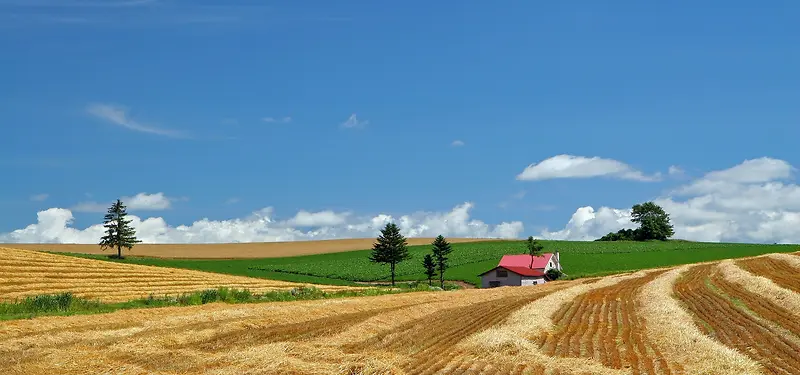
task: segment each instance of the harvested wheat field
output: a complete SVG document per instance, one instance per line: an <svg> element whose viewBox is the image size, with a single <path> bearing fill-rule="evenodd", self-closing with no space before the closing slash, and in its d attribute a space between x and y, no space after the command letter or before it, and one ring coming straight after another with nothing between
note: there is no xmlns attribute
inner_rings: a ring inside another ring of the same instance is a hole
<svg viewBox="0 0 800 375"><path fill-rule="evenodd" d="M108 302L126 301L146 297L151 294L158 296L178 294L223 286L234 288L246 288L256 292L290 289L304 284L178 269L126 264L57 255L27 250L0 248L0 301L7 301L26 296L72 291L76 296ZM329 291L345 289L348 287L319 286L320 289Z"/></svg>
<svg viewBox="0 0 800 375"><path fill-rule="evenodd" d="M347 239L306 241L250 243L206 244L138 244L128 251L124 255L166 258L197 259L265 258L270 258L320 254L369 249L374 244L375 238L360 238L358 239ZM110 254L114 252L109 250L103 251L95 244L0 244L0 246L30 250L92 254ZM434 238L407 238L408 245L426 245L432 242ZM457 243L485 241L490 241L494 239L466 238L448 238L449 243Z"/></svg>
<svg viewBox="0 0 800 375"><path fill-rule="evenodd" d="M774 283L770 267L753 276L747 269L779 260L796 268L795 258L767 256L745 260L714 262L591 279L548 283L544 285L447 292L425 292L331 300L238 305L214 304L200 306L121 311L99 316L49 317L0 323L0 366L6 374L295 374L753 374L800 374L800 296L789 288L794 282L785 278L786 268L777 269Z"/></svg>

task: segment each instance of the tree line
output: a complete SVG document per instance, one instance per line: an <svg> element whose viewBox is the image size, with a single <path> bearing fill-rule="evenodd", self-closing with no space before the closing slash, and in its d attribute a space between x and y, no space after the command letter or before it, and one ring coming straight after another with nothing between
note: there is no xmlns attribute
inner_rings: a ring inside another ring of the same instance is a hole
<svg viewBox="0 0 800 375"><path fill-rule="evenodd" d="M371 262L376 263L389 265L391 277L391 285L395 286L396 270L397 264L412 258L408 250L408 244L406 238L401 234L398 226L393 223L388 223L381 231L374 244L369 258ZM444 289L444 276L445 272L449 267L449 255L452 251L452 246L442 235L438 235L432 243L432 252L424 256L422 260L422 265L425 271L429 284L432 285L432 281L438 274L440 287Z"/></svg>

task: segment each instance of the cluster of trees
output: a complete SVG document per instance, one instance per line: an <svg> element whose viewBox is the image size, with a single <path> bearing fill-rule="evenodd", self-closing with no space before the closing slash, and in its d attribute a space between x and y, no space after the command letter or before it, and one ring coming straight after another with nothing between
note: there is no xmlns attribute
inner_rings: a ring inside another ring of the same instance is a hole
<svg viewBox="0 0 800 375"><path fill-rule="evenodd" d="M389 265L391 276L391 285L395 285L396 268L397 264L412 258L408 251L406 238L401 234L398 226L393 223L388 223L381 231L374 244L369 258L371 262ZM441 234L432 243L432 253L425 255L422 262L430 286L434 277L439 276L440 287L444 288L444 276L445 272L449 267L449 260L448 256L452 251L452 247Z"/></svg>
<svg viewBox="0 0 800 375"><path fill-rule="evenodd" d="M622 229L617 232L611 232L595 241L641 241L656 240L665 241L675 234L670 220L670 216L664 209L653 202L645 202L647 203L637 204L632 207L632 215L631 222L639 224L639 228L635 229Z"/></svg>

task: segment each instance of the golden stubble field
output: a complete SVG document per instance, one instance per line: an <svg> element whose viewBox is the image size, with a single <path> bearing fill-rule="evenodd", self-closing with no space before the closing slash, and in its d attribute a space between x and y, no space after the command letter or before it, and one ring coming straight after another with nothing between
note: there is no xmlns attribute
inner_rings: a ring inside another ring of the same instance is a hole
<svg viewBox="0 0 800 375"><path fill-rule="evenodd" d="M774 254L754 258L705 263L600 278L548 283L540 286L420 293L315 301L237 305L213 304L203 306L121 311L105 315L41 318L0 323L0 368L3 374L210 374L222 375L257 374L796 374L800 373L800 259L799 255Z"/></svg>
<svg viewBox="0 0 800 375"><path fill-rule="evenodd" d="M308 255L370 249L374 242L375 238L360 238L358 239L347 239L307 241L252 243L202 244L138 244L129 251L123 250L125 255L170 258L218 259L233 258L266 258ZM80 253L91 254L113 254L116 250L101 250L97 244L0 244L1 247L43 251ZM432 242L434 238L407 238L408 245L426 245ZM464 238L448 238L448 242L455 243L486 241L491 241L495 239Z"/></svg>
<svg viewBox="0 0 800 375"><path fill-rule="evenodd" d="M119 302L146 297L151 294L156 296L173 295L223 286L234 288L247 288L254 292L262 292L276 290L288 290L305 284L220 274L190 270L119 263L44 253L35 251L6 248L0 247L0 301L8 301L27 296L71 291L77 296L89 299L97 299L107 302ZM321 290L331 291L346 289L349 287L318 285Z"/></svg>

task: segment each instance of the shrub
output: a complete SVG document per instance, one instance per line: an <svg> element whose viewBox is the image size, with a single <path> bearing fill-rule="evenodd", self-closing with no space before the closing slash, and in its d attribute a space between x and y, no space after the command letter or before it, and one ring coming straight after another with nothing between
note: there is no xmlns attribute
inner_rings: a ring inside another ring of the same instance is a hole
<svg viewBox="0 0 800 375"><path fill-rule="evenodd" d="M546 278L549 280L556 280L562 277L563 273L559 270L555 268L550 268L552 269L547 270L545 274Z"/></svg>
<svg viewBox="0 0 800 375"><path fill-rule="evenodd" d="M201 304L204 304L218 301L220 298L220 294L218 290L216 289L208 289L201 292L200 293L200 300Z"/></svg>
<svg viewBox="0 0 800 375"><path fill-rule="evenodd" d="M247 289L243 289L239 290L234 289L231 292L232 299L236 302L247 302L253 299L253 295L251 291Z"/></svg>
<svg viewBox="0 0 800 375"><path fill-rule="evenodd" d="M74 299L73 294L69 292L57 294L50 294L27 297L21 303L23 310L30 312L44 312L69 311Z"/></svg>
<svg viewBox="0 0 800 375"><path fill-rule="evenodd" d="M69 292L61 293L55 296L56 302L57 307L59 311L68 311L73 301L73 294Z"/></svg>

